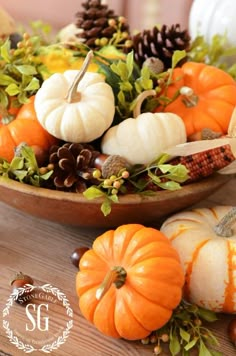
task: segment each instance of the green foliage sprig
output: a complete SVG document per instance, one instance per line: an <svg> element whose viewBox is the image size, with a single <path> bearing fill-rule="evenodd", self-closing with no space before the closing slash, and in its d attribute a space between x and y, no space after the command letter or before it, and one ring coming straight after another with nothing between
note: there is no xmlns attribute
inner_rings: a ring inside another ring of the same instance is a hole
<svg viewBox="0 0 236 356"><path fill-rule="evenodd" d="M167 155L163 155L146 167L142 166L134 166L129 173L124 169L120 171L117 176L113 176L108 179L100 179L100 183L87 188L83 194L87 199L91 200L102 197L101 210L105 216L109 215L112 207L112 203L119 203L119 193L124 194L129 192L142 194L145 195L151 195L155 192L148 188L149 184L152 184L160 189L173 191L176 190L181 189L181 183L185 182L189 178L188 171L185 166L180 164L174 165L167 163L169 156Z"/></svg>
<svg viewBox="0 0 236 356"><path fill-rule="evenodd" d="M182 300L178 307L174 311L172 316L168 323L158 330L154 332L147 338L140 341L144 344L155 344L154 351L154 355L161 355L163 347L163 343L167 344L171 355L174 356L178 355L189 356L194 349L198 351L198 356L222 356L222 353L215 350L219 343L218 341L211 331L206 327L206 323L217 321L217 317L215 313L211 311L186 302L187 301Z"/></svg>
<svg viewBox="0 0 236 356"><path fill-rule="evenodd" d="M136 64L133 56L133 52L131 52L127 55L126 60L119 59L121 60L113 61L112 65L100 64L100 72L104 74L106 78L106 82L111 85L114 93L115 99L116 111L115 115L114 124L116 124L132 116L136 98L142 91L152 89L154 88L154 81L151 76L151 73L147 67L140 69Z"/></svg>
<svg viewBox="0 0 236 356"><path fill-rule="evenodd" d="M2 158L0 158L0 176L7 178L27 184L39 187L43 186L44 182L49 179L53 172L52 170L42 174L38 166L34 152L32 148L25 144L21 144L21 145L17 147L15 156L10 163Z"/></svg>
<svg viewBox="0 0 236 356"><path fill-rule="evenodd" d="M18 43L18 47L16 49L12 49L10 39L7 39L0 47L0 100L2 108L7 108L9 105L9 97L15 97L15 107L25 103L29 97L36 93L40 86L43 80L40 69L42 64L37 62L35 59L36 54L39 49L41 42L39 37L29 37L29 35L25 34L22 40Z"/></svg>
<svg viewBox="0 0 236 356"><path fill-rule="evenodd" d="M209 43L204 36L198 36L192 41L190 49L188 52L188 56L189 60L196 62L200 62L217 67L223 70L231 75L236 80L236 47L229 44L227 38L227 34L222 35L220 34L215 34Z"/></svg>

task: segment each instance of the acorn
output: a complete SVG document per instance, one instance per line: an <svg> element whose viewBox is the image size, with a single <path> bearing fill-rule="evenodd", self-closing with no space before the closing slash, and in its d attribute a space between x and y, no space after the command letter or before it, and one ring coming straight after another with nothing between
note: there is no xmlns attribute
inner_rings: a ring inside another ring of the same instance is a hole
<svg viewBox="0 0 236 356"><path fill-rule="evenodd" d="M87 247L78 247L80 248L76 248L71 255L70 258L73 265L78 268L79 266L80 260L85 252L89 250L89 248Z"/></svg>
<svg viewBox="0 0 236 356"><path fill-rule="evenodd" d="M23 304L27 301L23 299L28 296L26 295L29 295L29 292L26 287L27 284L33 285L34 283L33 279L29 276L22 273L23 272L18 272L18 274L17 272L12 280L11 280L10 284L12 287L12 292L19 288L25 288L25 289L24 293L19 296L18 297L15 301L20 304Z"/></svg>
<svg viewBox="0 0 236 356"><path fill-rule="evenodd" d="M148 67L149 71L155 75L159 74L163 72L165 68L164 67L164 63L159 58L155 57L148 57L144 62L142 65L142 67Z"/></svg>
<svg viewBox="0 0 236 356"><path fill-rule="evenodd" d="M126 159L118 155L112 155L100 154L95 158L94 163L94 167L100 170L102 174L103 178L108 178L112 176L112 175L116 175L123 169L129 169L130 167L129 163L126 160Z"/></svg>

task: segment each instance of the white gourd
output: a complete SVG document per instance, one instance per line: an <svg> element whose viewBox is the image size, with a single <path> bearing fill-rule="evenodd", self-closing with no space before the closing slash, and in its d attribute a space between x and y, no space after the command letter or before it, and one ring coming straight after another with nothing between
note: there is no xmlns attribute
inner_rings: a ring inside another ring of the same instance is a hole
<svg viewBox="0 0 236 356"><path fill-rule="evenodd" d="M236 29L235 13L236 9L236 0L226 0L222 1L218 0L208 0L206 5L206 0L194 0L190 10L189 21L189 31L193 40L199 35L203 35L206 40L210 43L213 36L217 34L226 35L228 40L229 44L236 45L236 39L235 35Z"/></svg>
<svg viewBox="0 0 236 356"><path fill-rule="evenodd" d="M101 145L101 149L103 153L111 155L119 155L123 157L131 164L149 164L160 156L166 148L182 143L186 142L186 130L182 119L177 115L173 113L153 113L149 112L135 115L135 118L130 118L126 119L119 124L110 128L105 134L102 139ZM144 96L155 94L155 91L149 91L143 93L141 100L143 100ZM140 105L139 98L137 101ZM139 112L139 108L135 112Z"/></svg>
<svg viewBox="0 0 236 356"><path fill-rule="evenodd" d="M236 313L236 228L235 224L236 218L236 209L229 206L216 206L211 208L201 208L188 211L184 211L173 215L164 222L160 229L170 240L173 246L179 254L185 273L185 285L183 290L184 298L190 302L215 312Z"/></svg>
<svg viewBox="0 0 236 356"><path fill-rule="evenodd" d="M81 70L68 70L63 73L55 73L43 82L41 87L36 94L35 99L35 109L37 117L42 126L51 134L56 137L65 141L81 143L86 142L90 142L100 137L111 125L114 117L115 109L115 103L113 91L110 85L106 83L103 75L97 73L85 72L93 52L89 52L90 55L88 55Z"/></svg>

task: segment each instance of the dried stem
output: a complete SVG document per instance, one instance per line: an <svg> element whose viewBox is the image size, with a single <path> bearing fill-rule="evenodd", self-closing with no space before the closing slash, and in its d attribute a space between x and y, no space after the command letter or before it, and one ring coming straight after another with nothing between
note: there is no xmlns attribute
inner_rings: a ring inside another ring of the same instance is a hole
<svg viewBox="0 0 236 356"><path fill-rule="evenodd" d="M76 102L80 101L81 95L77 90L79 82L81 81L85 74L93 56L93 51L89 51L87 55L79 72L75 78L71 86L68 91L67 96L66 94L65 100L70 103Z"/></svg>
<svg viewBox="0 0 236 356"><path fill-rule="evenodd" d="M229 237L233 236L233 232L232 227L236 222L236 207L233 207L220 221L215 227L214 229L215 233L219 236L225 237Z"/></svg>
<svg viewBox="0 0 236 356"><path fill-rule="evenodd" d="M96 299L100 300L109 289L114 282L116 288L121 288L125 282L127 274L124 268L119 266L114 266L106 275L103 281L99 287L96 292Z"/></svg>

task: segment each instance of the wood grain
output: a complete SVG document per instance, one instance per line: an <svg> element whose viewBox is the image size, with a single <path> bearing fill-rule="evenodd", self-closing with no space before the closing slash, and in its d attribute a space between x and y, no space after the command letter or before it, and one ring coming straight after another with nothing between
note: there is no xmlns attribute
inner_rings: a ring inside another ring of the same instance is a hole
<svg viewBox="0 0 236 356"><path fill-rule="evenodd" d="M48 283L60 289L67 297L74 312L74 325L67 341L51 355L62 356L89 356L93 355L100 356L144 356L153 355L153 346L143 346L140 342L130 342L112 339L101 334L81 316L78 306L78 301L75 291L75 283L76 269L70 261L70 255L76 247L85 246L90 247L95 237L105 231L104 229L89 229L73 227L37 219L8 206L0 202L0 284L1 288L0 301L2 311L11 292L10 281L15 272L21 271L32 276L36 285L42 285ZM229 341L226 330L229 321L233 315L219 315L219 321L210 326L220 343L219 349L225 356L232 356L236 354L236 350ZM236 192L235 187L236 179L232 179L222 188L211 196L205 201L200 202L197 206L210 206L218 204L234 205L236 200ZM10 343L1 322L0 333L0 355L26 355ZM56 329L62 327L64 322L61 310L54 319L53 327ZM23 306L17 305L15 309L14 320L15 326L19 325ZM46 355L42 351L36 355Z"/></svg>

